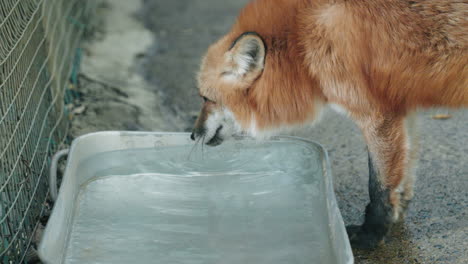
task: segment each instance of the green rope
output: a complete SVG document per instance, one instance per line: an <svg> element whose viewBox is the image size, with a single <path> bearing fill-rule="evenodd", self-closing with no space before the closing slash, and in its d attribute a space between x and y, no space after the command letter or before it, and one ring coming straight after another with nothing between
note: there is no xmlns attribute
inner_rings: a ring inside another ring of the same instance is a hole
<svg viewBox="0 0 468 264"><path fill-rule="evenodd" d="M80 27L81 29L85 29L87 26L87 25L83 23L72 17L68 17L67 19L74 25Z"/></svg>
<svg viewBox="0 0 468 264"><path fill-rule="evenodd" d="M75 87L78 83L78 77L81 65L82 55L82 49L77 47L73 62L71 74L70 79L71 85L72 83ZM64 97L65 105L72 103L74 99L78 97L78 92L68 88L70 87L65 87L65 95ZM65 108L65 110L64 114L68 116L68 109Z"/></svg>
<svg viewBox="0 0 468 264"><path fill-rule="evenodd" d="M78 82L78 74L80 69L82 56L82 50L81 48L77 48L74 60L73 65L72 71L71 78L72 83L76 85Z"/></svg>

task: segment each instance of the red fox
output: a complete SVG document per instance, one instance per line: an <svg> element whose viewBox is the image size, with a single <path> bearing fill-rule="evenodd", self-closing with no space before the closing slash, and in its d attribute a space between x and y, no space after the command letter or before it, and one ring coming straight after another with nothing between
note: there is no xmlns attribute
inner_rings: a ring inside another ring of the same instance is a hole
<svg viewBox="0 0 468 264"><path fill-rule="evenodd" d="M413 193L415 159L418 149L418 136L415 132L414 113L417 109L431 107L463 108L468 106L468 2L463 0L257 0L248 4L241 12L231 31L210 47L202 62L198 77L199 91L204 103L191 135L193 140L203 139L207 145L217 145L233 134L242 132L259 137L281 129L312 122L319 117L322 108L328 104L345 112L361 129L368 146L369 158L369 186L370 202L367 206L363 225L346 227L354 248L375 248L385 237L395 222L402 218Z"/></svg>

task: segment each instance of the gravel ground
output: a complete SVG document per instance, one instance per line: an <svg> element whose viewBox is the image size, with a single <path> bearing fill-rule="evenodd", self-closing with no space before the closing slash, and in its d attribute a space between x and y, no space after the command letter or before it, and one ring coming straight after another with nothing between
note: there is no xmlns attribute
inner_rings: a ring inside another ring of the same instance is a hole
<svg viewBox="0 0 468 264"><path fill-rule="evenodd" d="M113 0L99 9L100 20L98 35L84 46L85 55L79 89L82 94L74 108L76 113L72 127L72 137L98 130L119 130L188 131L200 105L194 78L201 56L209 44L227 31L234 20L238 10L248 1L244 0L179 0L175 1L143 0L142 7L129 0ZM442 110L429 110L420 113L422 146L414 198L405 222L396 228L386 244L372 252L355 251L356 264L376 263L468 263L468 129L468 110L452 112L452 119L438 120L431 118L435 113L446 112ZM367 199L367 158L362 137L356 126L349 120L328 110L321 124L296 134L320 142L329 150L338 202L346 224L361 223Z"/></svg>

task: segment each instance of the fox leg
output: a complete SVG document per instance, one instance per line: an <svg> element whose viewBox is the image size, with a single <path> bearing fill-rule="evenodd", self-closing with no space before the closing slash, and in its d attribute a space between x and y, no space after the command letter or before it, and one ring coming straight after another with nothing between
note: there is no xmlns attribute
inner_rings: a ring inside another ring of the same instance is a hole
<svg viewBox="0 0 468 264"><path fill-rule="evenodd" d="M406 174L400 187L401 191L401 197L399 211L399 221L403 221L408 207L412 199L414 194L413 190L413 186L416 179L416 175L415 171L417 164L419 148L419 131L417 121L416 114L413 114L406 118L405 122L405 126L407 133L409 151L409 155Z"/></svg>
<svg viewBox="0 0 468 264"><path fill-rule="evenodd" d="M374 248L382 241L389 231L394 223L399 219L402 209L408 204L405 202L410 200L412 196L412 190L413 178L409 175L412 170L412 149L408 126L406 118L402 117L376 116L369 116L356 121L362 130L368 146L369 184L369 192L370 202L366 207L364 224L360 226L351 226L347 228L348 233L353 247L362 248Z"/></svg>

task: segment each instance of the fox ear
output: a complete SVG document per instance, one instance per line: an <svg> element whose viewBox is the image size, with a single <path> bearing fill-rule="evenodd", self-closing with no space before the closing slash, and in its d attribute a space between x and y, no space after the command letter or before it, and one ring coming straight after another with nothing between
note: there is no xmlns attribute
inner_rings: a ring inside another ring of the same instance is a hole
<svg viewBox="0 0 468 264"><path fill-rule="evenodd" d="M227 66L223 74L227 79L241 80L248 79L254 79L260 75L264 67L266 48L262 39L258 34L249 32L243 34L234 41L227 55Z"/></svg>

